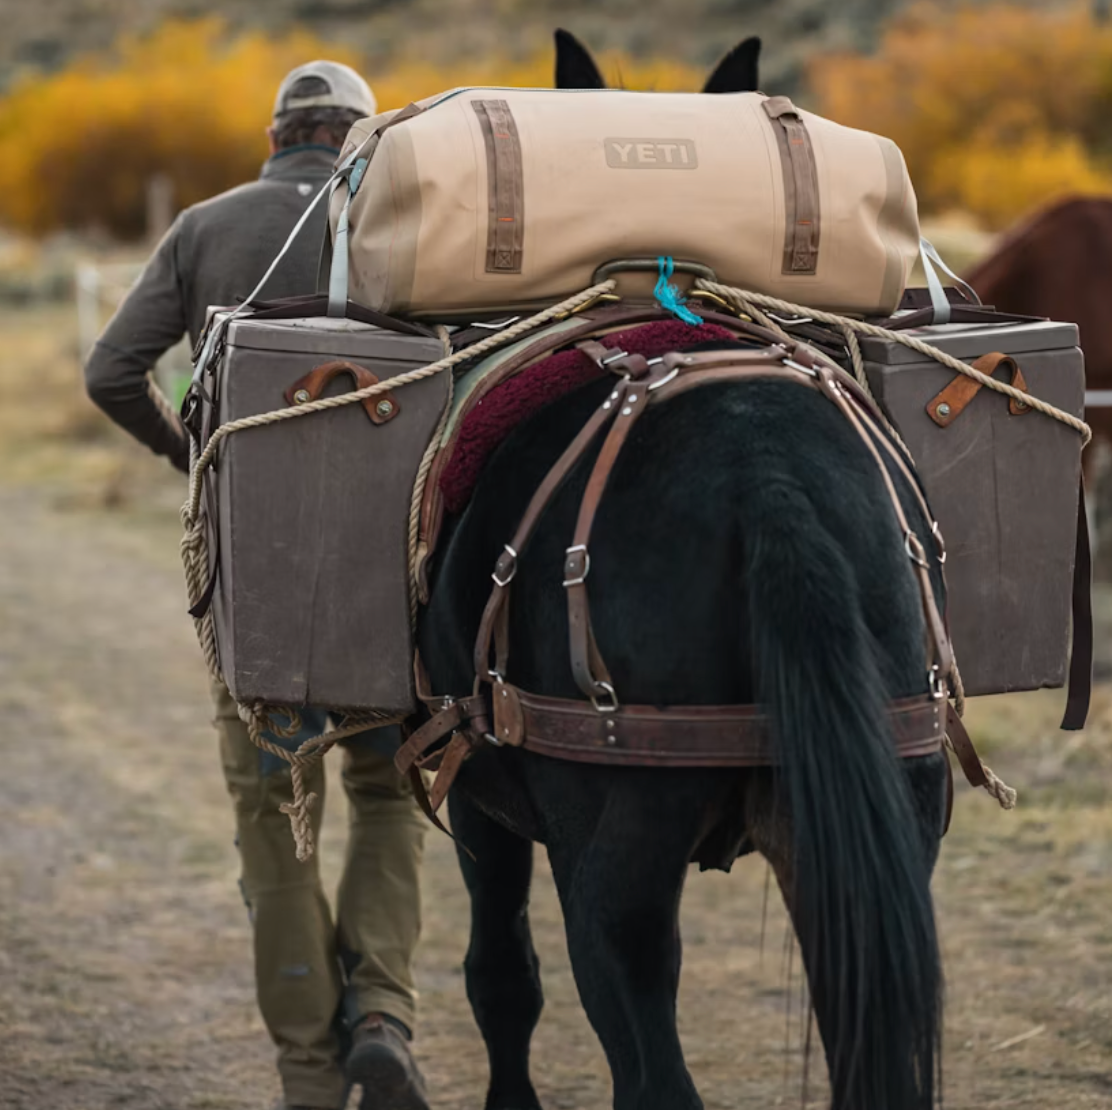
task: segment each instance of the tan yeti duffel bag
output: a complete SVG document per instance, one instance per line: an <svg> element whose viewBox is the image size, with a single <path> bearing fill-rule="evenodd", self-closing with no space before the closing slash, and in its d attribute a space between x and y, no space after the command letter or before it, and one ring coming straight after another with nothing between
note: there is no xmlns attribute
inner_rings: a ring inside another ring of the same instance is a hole
<svg viewBox="0 0 1112 1110"><path fill-rule="evenodd" d="M710 266L720 281L816 307L863 314L888 314L896 309L920 246L916 202L902 155L892 141L797 110L787 98L748 92L724 95L523 89L467 88L355 124L342 153L350 174L332 198L331 221L338 252L347 238L352 299L384 312L445 319L546 306L590 286L599 267L614 260L670 256ZM650 293L652 279L625 278L618 292L631 297Z"/></svg>

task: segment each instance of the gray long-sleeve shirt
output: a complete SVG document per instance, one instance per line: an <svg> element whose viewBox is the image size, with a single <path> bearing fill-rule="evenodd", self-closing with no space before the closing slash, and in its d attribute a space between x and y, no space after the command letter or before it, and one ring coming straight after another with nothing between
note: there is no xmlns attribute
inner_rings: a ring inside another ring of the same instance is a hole
<svg viewBox="0 0 1112 1110"><path fill-rule="evenodd" d="M150 395L147 375L159 358L186 334L194 345L204 327L207 307L230 305L251 293L312 198L329 178L338 151L319 146L301 146L280 152L265 163L259 180L231 190L183 211L160 243L143 272L99 338L85 366L86 387L92 400L112 419L157 454L166 455L180 470L188 469L188 441L179 421L170 421ZM260 295L271 298L311 293L315 287L319 248L324 231L325 207L322 203Z"/></svg>

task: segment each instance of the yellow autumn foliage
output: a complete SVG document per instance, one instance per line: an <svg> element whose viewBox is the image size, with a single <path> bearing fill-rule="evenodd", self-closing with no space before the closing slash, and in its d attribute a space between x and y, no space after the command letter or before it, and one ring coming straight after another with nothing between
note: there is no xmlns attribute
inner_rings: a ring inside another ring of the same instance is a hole
<svg viewBox="0 0 1112 1110"><path fill-rule="evenodd" d="M170 177L176 207L183 207L256 176L267 151L265 133L278 83L289 69L313 58L330 57L364 70L382 109L393 108L462 84L551 87L554 62L550 50L523 60L468 58L446 68L415 60L401 60L382 71L368 72L351 50L300 31L274 39L260 34L230 35L221 20L171 21L146 38L124 37L110 58L85 58L56 75L28 77L0 99L0 224L36 235L63 228L99 228L125 238L144 233L146 184L157 173ZM608 78L634 88L696 89L704 75L684 65L609 55L599 61Z"/></svg>
<svg viewBox="0 0 1112 1110"><path fill-rule="evenodd" d="M819 57L808 72L818 111L843 123L888 135L900 145L908 162L922 211L939 213L958 208L976 215L987 227L1002 228L1035 207L1067 194L1112 192L1112 26L1094 24L1088 3L1073 10L1046 11L1002 5L939 12L937 5L920 4L891 24L874 56L842 55Z"/></svg>

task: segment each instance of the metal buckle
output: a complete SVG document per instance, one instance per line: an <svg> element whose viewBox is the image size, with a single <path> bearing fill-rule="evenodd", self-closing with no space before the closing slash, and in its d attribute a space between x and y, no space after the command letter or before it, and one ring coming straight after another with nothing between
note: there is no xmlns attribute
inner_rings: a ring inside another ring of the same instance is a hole
<svg viewBox="0 0 1112 1110"><path fill-rule="evenodd" d="M947 694L945 683L940 674L940 669L938 664L933 664L928 671L928 681L930 696L937 701L944 700Z"/></svg>
<svg viewBox="0 0 1112 1110"><path fill-rule="evenodd" d="M505 678L496 668L488 667L488 674L491 680L492 685L505 684ZM483 738L495 747L499 747L504 746L491 731L483 734Z"/></svg>
<svg viewBox="0 0 1112 1110"><path fill-rule="evenodd" d="M579 577L572 579L565 579L562 585L566 588L571 586L583 584L586 580L590 570L590 556L586 545L575 545L568 548L565 553L566 558L570 558L575 552L583 552L584 565L582 573Z"/></svg>
<svg viewBox="0 0 1112 1110"><path fill-rule="evenodd" d="M647 392L652 392L676 378L679 373L679 367L677 366L664 377L654 382L650 383L647 387ZM653 360L656 361L663 361L661 360Z"/></svg>
<svg viewBox="0 0 1112 1110"><path fill-rule="evenodd" d="M510 584L516 574L518 553L507 543L504 547L504 551L509 554L512 560L511 566L509 572L503 580L498 577L497 565L491 576L495 584L500 588L504 588Z"/></svg>
<svg viewBox="0 0 1112 1110"><path fill-rule="evenodd" d="M492 682L492 686L500 686L505 685L505 677L495 668L492 667L487 669ZM504 746L503 742L498 739L492 732L485 732L482 737L493 746L500 747Z"/></svg>
<svg viewBox="0 0 1112 1110"><path fill-rule="evenodd" d="M945 542L940 529L939 525L936 520L932 526L932 536L934 537L938 553L937 557L939 565L944 565L947 560L947 552Z"/></svg>
<svg viewBox="0 0 1112 1110"><path fill-rule="evenodd" d="M472 321L468 326L493 331L500 331L518 322L523 318L519 315L510 317L503 321L487 322Z"/></svg>
<svg viewBox="0 0 1112 1110"><path fill-rule="evenodd" d="M924 557L922 553L922 545L910 529L905 531L904 542L905 552L911 561L917 566L923 569L930 570L930 565ZM912 549L912 542L913 538L918 548L918 552Z"/></svg>
<svg viewBox="0 0 1112 1110"><path fill-rule="evenodd" d="M815 369L804 366L795 361L789 357L785 356L782 360L782 364L787 367L801 372L813 378L818 378L819 375Z"/></svg>
<svg viewBox="0 0 1112 1110"><path fill-rule="evenodd" d="M590 696L591 704L598 713L607 714L617 712L619 705L614 687L609 683L599 680L595 680L596 692ZM610 700L607 702L600 701L603 695Z"/></svg>
<svg viewBox="0 0 1112 1110"><path fill-rule="evenodd" d="M813 322L813 317L806 316L788 317L782 316L766 310L766 315L773 320L785 328L802 325Z"/></svg>
<svg viewBox="0 0 1112 1110"><path fill-rule="evenodd" d="M600 358L597 363L600 368L605 368L611 364L629 356L627 351L622 350L604 358Z"/></svg>

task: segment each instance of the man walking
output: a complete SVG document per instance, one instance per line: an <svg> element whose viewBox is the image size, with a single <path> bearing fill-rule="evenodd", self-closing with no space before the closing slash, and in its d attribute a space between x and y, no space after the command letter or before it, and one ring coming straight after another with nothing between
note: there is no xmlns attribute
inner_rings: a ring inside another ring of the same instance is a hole
<svg viewBox="0 0 1112 1110"><path fill-rule="evenodd" d="M350 805L349 839L334 923L315 862L298 863L289 824L279 808L293 797L288 764L253 747L226 687L216 686L214 696L224 775L234 804L243 889L253 927L256 984L260 1011L275 1043L283 1094L274 1110L340 1110L353 1083L363 1086L360 1110L427 1110L423 1084L407 1047L416 1021L412 958L420 927L419 874L425 826L408 783L375 741L386 729L345 742L343 782ZM251 292L307 206L328 179L347 131L354 120L376 114L374 95L361 77L347 66L320 60L291 71L280 86L268 135L272 152L258 179L181 212L101 336L85 367L88 394L114 421L183 471L188 469L188 440L179 420L150 392L149 373L160 356L187 334L196 345L209 305L229 305ZM312 292L325 217L322 206L260 295L273 298ZM303 732L289 740L268 737L293 748L325 727L324 714L305 711ZM318 763L305 785L323 799L324 771ZM320 806L312 818L319 832Z"/></svg>

